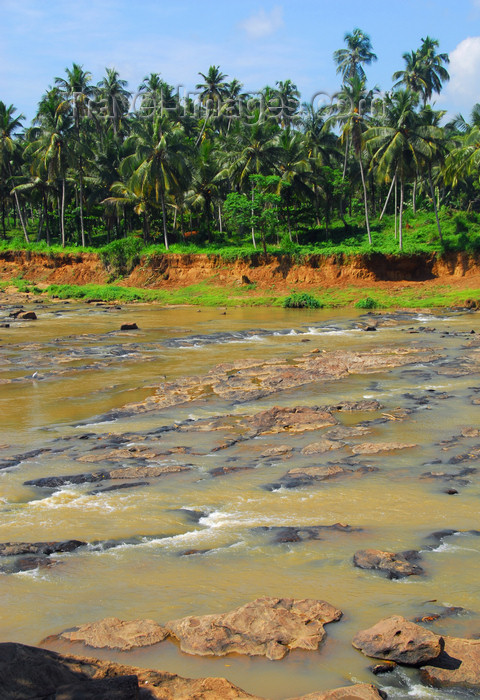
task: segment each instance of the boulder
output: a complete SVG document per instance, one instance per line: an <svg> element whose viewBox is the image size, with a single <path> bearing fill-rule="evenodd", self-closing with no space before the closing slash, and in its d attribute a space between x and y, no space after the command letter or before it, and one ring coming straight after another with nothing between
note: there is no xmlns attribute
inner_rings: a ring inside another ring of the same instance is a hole
<svg viewBox="0 0 480 700"><path fill-rule="evenodd" d="M330 464L320 467L297 467L290 470L277 482L265 486L265 490L277 490L282 487L288 489L299 488L310 485L316 482L322 482L343 477L359 477L371 472L378 471L377 468L362 466L356 469L350 469L350 465L334 464Z"/></svg>
<svg viewBox="0 0 480 700"><path fill-rule="evenodd" d="M134 322L130 323L125 323L121 325L120 329L121 331L125 331L138 330L138 325Z"/></svg>
<svg viewBox="0 0 480 700"><path fill-rule="evenodd" d="M293 543L314 540L322 540L325 533L332 532L350 533L355 532L360 532L362 528L356 528L346 524L336 523L332 525L308 526L303 527L287 526L259 526L253 529L257 531L270 532L274 534L273 543Z"/></svg>
<svg viewBox="0 0 480 700"><path fill-rule="evenodd" d="M131 676L119 676L112 678L105 678L98 680L92 680L87 683L83 682L67 685L63 685L56 689L55 700L139 700L140 696L137 676L133 675Z"/></svg>
<svg viewBox="0 0 480 700"><path fill-rule="evenodd" d="M192 616L168 622L165 626L169 632L179 640L181 650L186 653L204 656L210 655L221 656L233 653L255 656L263 655L272 660L280 660L292 649L316 650L325 637L324 625L340 619L342 612L325 601L307 599L299 600L263 597L227 613L214 615Z"/></svg>
<svg viewBox="0 0 480 700"><path fill-rule="evenodd" d="M354 555L353 560L355 566L362 569L378 570L387 573L389 579L397 579L407 577L413 575L419 575L424 573L423 568L416 563L422 558L418 551L413 550L397 553L371 549L357 551Z"/></svg>
<svg viewBox="0 0 480 700"><path fill-rule="evenodd" d="M18 319L25 320L37 320L37 316L34 311L30 311L26 312L23 312L18 315Z"/></svg>
<svg viewBox="0 0 480 700"><path fill-rule="evenodd" d="M353 646L361 651L366 655L370 657L388 660L407 665L422 665L438 657L443 648L443 642L442 638L430 631L400 616L393 616L382 620L372 627L357 634L352 641Z"/></svg>
<svg viewBox="0 0 480 700"><path fill-rule="evenodd" d="M261 457L273 457L278 456L289 455L293 452L293 448L288 445L280 445L278 446L274 446L265 450L261 453Z"/></svg>
<svg viewBox="0 0 480 700"><path fill-rule="evenodd" d="M421 678L426 684L439 688L445 688L457 686L474 690L480 691L480 640L455 638L444 636L444 649L436 659L421 669Z"/></svg>
<svg viewBox="0 0 480 700"><path fill-rule="evenodd" d="M96 622L85 624L58 634L58 639L67 640L73 642L81 642L86 645L95 648L108 648L126 651L136 648L153 645L162 642L168 635L168 631L154 621L149 619L143 620L123 621L113 616Z"/></svg>
<svg viewBox="0 0 480 700"><path fill-rule="evenodd" d="M358 685L347 686L323 692L313 693L290 699L291 700L384 700L388 696L374 686L369 684L356 684Z"/></svg>
<svg viewBox="0 0 480 700"><path fill-rule="evenodd" d="M0 643L0 662L1 696L2 700L31 700L38 698L54 700L131 700L135 695L115 695L123 685L124 694L134 687L132 676L136 676L142 693L141 697L162 700L242 700L261 700L222 678L210 678L188 679L169 672L148 670L95 659L59 654L47 650L15 643ZM98 684L105 679L112 682L111 695L105 694L108 684ZM116 686L111 679L117 679Z"/></svg>

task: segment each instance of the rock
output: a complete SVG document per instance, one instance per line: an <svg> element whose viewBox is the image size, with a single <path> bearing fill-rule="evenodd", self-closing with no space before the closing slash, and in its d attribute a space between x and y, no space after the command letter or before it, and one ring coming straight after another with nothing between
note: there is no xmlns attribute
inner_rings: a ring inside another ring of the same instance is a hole
<svg viewBox="0 0 480 700"><path fill-rule="evenodd" d="M293 448L288 445L280 445L269 448L265 450L261 453L261 457L268 457L281 456L289 454L293 452Z"/></svg>
<svg viewBox="0 0 480 700"><path fill-rule="evenodd" d="M136 648L154 645L163 641L168 635L168 631L154 621L149 619L143 620L123 621L113 616L93 623L88 623L70 630L65 631L56 636L59 639L74 642L81 642L86 645L95 648L103 648L118 649L122 651L126 651Z"/></svg>
<svg viewBox="0 0 480 700"><path fill-rule="evenodd" d="M134 322L130 323L125 323L121 325L120 329L121 331L125 331L138 330L138 325Z"/></svg>
<svg viewBox="0 0 480 700"><path fill-rule="evenodd" d="M263 488L270 491L282 488L291 489L304 487L316 482L322 482L341 477L359 477L372 472L379 471L374 467L370 467L362 466L357 469L349 469L350 465L334 464L330 464L322 467L299 467L291 469L281 478L279 482L268 484Z"/></svg>
<svg viewBox="0 0 480 700"><path fill-rule="evenodd" d="M450 606L448 607L442 607L439 612L428 613L428 614L414 618L413 622L417 623L421 623L425 624L446 618L459 615L467 612L463 607L455 606Z"/></svg>
<svg viewBox="0 0 480 700"><path fill-rule="evenodd" d="M351 448L354 454L375 454L381 452L398 450L410 448L417 447L417 444L409 444L394 442L390 442L388 443L364 443L356 445Z"/></svg>
<svg viewBox="0 0 480 700"><path fill-rule="evenodd" d="M0 567L0 572L6 574L14 574L34 570L38 568L50 568L61 564L60 560L52 559L47 556L35 556L21 556L16 558L14 562Z"/></svg>
<svg viewBox="0 0 480 700"><path fill-rule="evenodd" d="M144 697L155 700L262 700L247 693L223 678L186 679L169 672L148 670L90 658L59 654L47 650L15 643L0 643L0 662L1 694L2 700L30 700L37 699L59 700L57 693L62 688L62 692L79 692L79 685L85 686L84 695L65 696L70 700L121 700L130 700L129 696L102 696L99 690L98 681L136 676ZM126 682L117 681L120 686Z"/></svg>
<svg viewBox="0 0 480 700"><path fill-rule="evenodd" d="M339 688L323 692L313 693L290 699L291 700L384 700L388 697L385 693L374 686L369 684L358 684L355 685Z"/></svg>
<svg viewBox="0 0 480 700"><path fill-rule="evenodd" d="M304 527L280 526L259 526L253 530L274 533L273 543L292 543L316 540L322 540L325 533L332 532L350 533L363 531L361 528L356 528L339 523L331 525L309 526Z"/></svg>
<svg viewBox="0 0 480 700"><path fill-rule="evenodd" d="M480 436L480 430L475 428L469 427L467 427L462 429L461 434L463 437L470 438L475 438Z"/></svg>
<svg viewBox="0 0 480 700"><path fill-rule="evenodd" d="M383 661L382 663L376 664L369 667L369 670L375 675L379 675L392 672L397 666L396 662L390 661Z"/></svg>
<svg viewBox="0 0 480 700"><path fill-rule="evenodd" d="M340 449L343 445L343 443L337 441L333 441L328 439L323 439L323 440L310 444L306 446L301 450L301 454L304 455L322 454L328 451Z"/></svg>
<svg viewBox="0 0 480 700"><path fill-rule="evenodd" d="M181 650L187 653L204 656L208 655L223 656L230 653L235 653L253 656L263 655L272 660L282 659L292 649L316 650L325 637L324 624L339 620L343 612L323 601L306 599L302 600L263 597L227 613L216 615L192 616L169 622L165 625L169 632L179 640Z"/></svg>
<svg viewBox="0 0 480 700"><path fill-rule="evenodd" d="M455 638L444 636L444 648L440 655L421 670L421 677L422 681L434 687L445 688L457 686L468 689L480 691L480 640Z"/></svg>
<svg viewBox="0 0 480 700"><path fill-rule="evenodd" d="M413 623L400 616L393 616L382 620L372 627L357 634L352 641L353 646L362 651L365 655L375 658L384 659L407 665L421 665L438 657L443 648L442 638L428 630Z"/></svg>
<svg viewBox="0 0 480 700"><path fill-rule="evenodd" d="M377 327L375 326L370 325L363 328L364 331L368 332L372 332L377 331Z"/></svg>
<svg viewBox="0 0 480 700"><path fill-rule="evenodd" d="M155 466L123 467L118 469L106 470L100 470L96 472L61 476L45 477L26 481L23 485L28 485L46 488L57 488L66 484L74 484L93 483L113 479L123 480L124 479L138 479L159 477L186 471L190 471L191 467L184 465L171 465L167 466Z"/></svg>
<svg viewBox="0 0 480 700"><path fill-rule="evenodd" d="M18 319L25 320L37 320L37 315L32 311L28 311L30 312L25 312L21 313L18 315Z"/></svg>
<svg viewBox="0 0 480 700"><path fill-rule="evenodd" d="M1 323L0 326L0 328L10 328L10 324L8 323Z"/></svg>
<svg viewBox="0 0 480 700"><path fill-rule="evenodd" d="M371 549L360 550L355 553L353 559L354 565L359 568L377 570L387 573L389 579L397 579L415 575L423 574L424 570L417 563L421 558L419 552L414 550L397 553Z"/></svg>
<svg viewBox="0 0 480 700"><path fill-rule="evenodd" d="M63 685L56 689L55 700L139 700L140 697L139 692L138 679L136 675L130 676L120 676L113 678L106 678L68 685Z"/></svg>
<svg viewBox="0 0 480 700"><path fill-rule="evenodd" d="M53 553L70 552L88 543L76 540L69 540L59 542L48 542L26 543L21 542L15 543L10 542L4 543L0 543L0 556L14 556L26 554L43 555L49 555Z"/></svg>

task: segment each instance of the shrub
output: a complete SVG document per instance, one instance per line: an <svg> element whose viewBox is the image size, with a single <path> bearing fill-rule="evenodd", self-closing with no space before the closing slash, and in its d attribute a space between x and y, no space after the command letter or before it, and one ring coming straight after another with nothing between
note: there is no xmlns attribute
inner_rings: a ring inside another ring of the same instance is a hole
<svg viewBox="0 0 480 700"><path fill-rule="evenodd" d="M99 250L100 256L103 264L105 268L116 276L128 275L140 261L140 253L144 245L140 239L133 237L128 238L116 240L105 246Z"/></svg>
<svg viewBox="0 0 480 700"><path fill-rule="evenodd" d="M371 309L378 308L379 304L376 300L369 296L368 296L363 299L360 300L355 303L355 308L364 309Z"/></svg>
<svg viewBox="0 0 480 700"><path fill-rule="evenodd" d="M323 304L320 303L316 298L311 295L307 293L293 293L284 299L283 306L285 308L323 308Z"/></svg>

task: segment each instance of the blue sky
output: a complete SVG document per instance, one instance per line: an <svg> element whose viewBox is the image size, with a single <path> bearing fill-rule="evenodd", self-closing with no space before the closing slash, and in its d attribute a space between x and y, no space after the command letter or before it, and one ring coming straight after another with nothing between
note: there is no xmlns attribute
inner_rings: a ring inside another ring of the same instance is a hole
<svg viewBox="0 0 480 700"><path fill-rule="evenodd" d="M394 3L387 0L276 0L231 2L179 0L97 0L68 2L61 0L0 0L0 101L12 103L30 120L45 89L75 61L93 74L94 83L101 79L105 67L115 67L134 92L146 74L157 71L172 85L181 84L192 90L199 80L198 71L206 73L210 64L220 65L223 72L242 81L248 90L255 91L278 80L292 79L300 88L303 100L309 100L316 91L335 92L340 84L332 59L333 51L342 47L344 34L357 26L370 35L378 61L367 70L370 85L389 90L393 71L403 68L402 53L416 49L427 34L440 40L440 50L450 54L452 79L437 102L436 106L467 115L475 102L480 101L480 0L398 0Z"/></svg>

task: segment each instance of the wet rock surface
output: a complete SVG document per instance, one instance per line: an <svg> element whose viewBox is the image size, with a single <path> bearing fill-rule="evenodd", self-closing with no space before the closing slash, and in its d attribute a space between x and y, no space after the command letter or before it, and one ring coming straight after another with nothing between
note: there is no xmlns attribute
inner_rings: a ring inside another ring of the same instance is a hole
<svg viewBox="0 0 480 700"><path fill-rule="evenodd" d="M438 657L443 648L442 638L430 631L411 622L400 616L393 616L382 620L372 627L357 634L352 641L353 646L363 652L366 656L393 661L401 664L412 665L421 665Z"/></svg>
<svg viewBox="0 0 480 700"><path fill-rule="evenodd" d="M148 478L161 477L172 474L177 474L181 472L189 471L192 467L184 465L161 466L122 467L118 469L108 470L102 470L95 472L61 476L43 477L26 481L23 485L45 488L57 488L69 484L76 484L93 483L101 481L117 479L119 480L126 479Z"/></svg>
<svg viewBox="0 0 480 700"><path fill-rule="evenodd" d="M439 656L421 669L421 679L427 684L437 688L460 687L473 690L480 690L480 640L465 639L443 636L444 647Z"/></svg>
<svg viewBox="0 0 480 700"><path fill-rule="evenodd" d="M86 545L86 542L75 540L68 540L59 542L40 542L34 543L16 542L0 543L0 556L6 557L9 556L15 556L28 554L39 555L43 555L47 556L54 553L71 552L78 548Z"/></svg>
<svg viewBox="0 0 480 700"><path fill-rule="evenodd" d="M230 653L246 654L252 656L265 656L272 660L280 660L292 649L316 650L325 637L324 625L339 620L342 612L328 603L316 600L298 600L266 597L258 599L231 612L219 615L192 616L168 622L164 626L179 640L181 650L189 654L223 656Z"/></svg>
<svg viewBox="0 0 480 700"><path fill-rule="evenodd" d="M284 527L278 526L259 526L254 530L260 532L272 533L274 536L271 543L294 543L315 540L321 540L329 533L353 533L362 532L361 528L356 528L345 524L338 523L331 525L326 525L299 527L289 526Z"/></svg>
<svg viewBox="0 0 480 700"><path fill-rule="evenodd" d="M278 481L264 486L264 490L275 491L282 488L287 489L293 489L302 488L321 483L346 477L351 478L351 477L358 478L370 473L378 471L376 467L352 465L348 464L330 464L320 467L297 467L290 470Z"/></svg>
<svg viewBox="0 0 480 700"><path fill-rule="evenodd" d="M104 648L117 649L124 651L161 643L168 635L167 630L152 620L142 620L124 621L114 617L110 617L93 623L88 623L56 635L57 639L66 640L72 642L81 642L87 646L95 648Z"/></svg>
<svg viewBox="0 0 480 700"><path fill-rule="evenodd" d="M362 569L375 570L386 573L388 578L393 579L399 579L414 575L420 575L425 572L418 562L422 560L419 551L413 550L396 553L372 549L358 551L354 554L353 561L355 566Z"/></svg>

